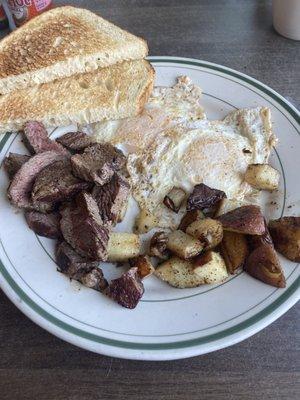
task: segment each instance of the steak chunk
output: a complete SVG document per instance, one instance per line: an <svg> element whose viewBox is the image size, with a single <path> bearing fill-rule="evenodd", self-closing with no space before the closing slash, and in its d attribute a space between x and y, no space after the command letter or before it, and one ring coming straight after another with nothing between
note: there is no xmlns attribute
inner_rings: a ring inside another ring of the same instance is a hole
<svg viewBox="0 0 300 400"><path fill-rule="evenodd" d="M188 198L187 203L187 212L195 209L212 211L224 197L225 199L227 195L223 191L211 188L203 183L194 186L193 191Z"/></svg>
<svg viewBox="0 0 300 400"><path fill-rule="evenodd" d="M49 165L56 161L62 160L66 157L54 151L48 151L36 155L32 157L24 164L21 167L15 175L8 189L8 196L12 204L20 208L32 209L31 192L34 182L38 174L45 168Z"/></svg>
<svg viewBox="0 0 300 400"><path fill-rule="evenodd" d="M94 143L93 139L90 136L83 132L77 131L79 132L69 132L56 139L56 141L69 150L75 152L79 152L83 150L87 147Z"/></svg>
<svg viewBox="0 0 300 400"><path fill-rule="evenodd" d="M8 156L6 156L3 162L3 166L8 175L9 179L12 180L17 171L21 168L22 165L30 159L30 156L21 154L14 153L10 152Z"/></svg>
<svg viewBox="0 0 300 400"><path fill-rule="evenodd" d="M119 278L112 280L106 292L106 294L117 302L123 307L132 309L136 307L139 301L144 293L144 286L139 276L137 267L132 267Z"/></svg>
<svg viewBox="0 0 300 400"><path fill-rule="evenodd" d="M130 190L130 186L127 180L123 177L117 173L115 173L110 181L102 186L96 185L95 186L92 193L93 196L96 201L99 208L101 218L105 224L111 224L113 227L116 223L121 222L126 212Z"/></svg>
<svg viewBox="0 0 300 400"><path fill-rule="evenodd" d="M36 211L28 211L24 213L28 225L30 229L34 231L38 235L53 239L57 239L61 237L60 222L60 216L59 212L54 212L46 214Z"/></svg>
<svg viewBox="0 0 300 400"><path fill-rule="evenodd" d="M109 231L107 227L103 226L103 222L100 216L98 207L95 201L91 195L85 192L81 192L77 196L74 202L61 209L61 213L62 217L61 222L61 230L64 238L81 256L94 260L100 260L105 261L107 258L107 248L109 237Z"/></svg>
<svg viewBox="0 0 300 400"><path fill-rule="evenodd" d="M42 170L38 175L35 180L32 191L32 199L34 203L41 201L53 202L57 202L70 199L80 191L88 189L90 184L79 179L73 175L70 161L67 159L64 160L56 161Z"/></svg>
<svg viewBox="0 0 300 400"><path fill-rule="evenodd" d="M35 121L30 121L24 124L24 128L23 141L26 147L27 147L31 154L36 154L47 151L54 151L63 154L67 155L69 154L67 150L57 142L51 140L48 136L47 131L42 123Z"/></svg>
<svg viewBox="0 0 300 400"><path fill-rule="evenodd" d="M126 163L126 159L122 152L108 143L96 143L86 148L82 154L76 154L71 157L71 161L74 174L80 178L89 181L95 182L102 185L108 182L116 171L118 171L124 167Z"/></svg>
<svg viewBox="0 0 300 400"><path fill-rule="evenodd" d="M76 253L74 249L64 241L59 243L56 248L56 261L60 271L72 279L76 279L82 283L86 286L92 288L96 290L101 291L106 288L108 284L106 280L103 276L102 270L98 266L98 262L88 260Z"/></svg>

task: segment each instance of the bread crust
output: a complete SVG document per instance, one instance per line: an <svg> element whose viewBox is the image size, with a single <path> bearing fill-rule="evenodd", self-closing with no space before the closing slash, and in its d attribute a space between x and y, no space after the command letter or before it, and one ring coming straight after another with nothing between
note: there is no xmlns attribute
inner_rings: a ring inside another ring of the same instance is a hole
<svg viewBox="0 0 300 400"><path fill-rule="evenodd" d="M13 90L27 87L80 73L88 72L126 60L143 59L148 53L148 47L145 41L125 31L88 10L69 6L55 8L44 13L29 21L20 28L9 35L0 42L0 94L8 93Z"/></svg>
<svg viewBox="0 0 300 400"><path fill-rule="evenodd" d="M148 99L152 89L154 78L153 69L147 60L124 61L125 62L84 74L80 74L38 86L9 93L0 97L0 132L16 131L22 129L25 122L31 120L42 122L46 127L59 126L64 126L76 123L81 124L87 124L104 120L132 117L139 113Z"/></svg>

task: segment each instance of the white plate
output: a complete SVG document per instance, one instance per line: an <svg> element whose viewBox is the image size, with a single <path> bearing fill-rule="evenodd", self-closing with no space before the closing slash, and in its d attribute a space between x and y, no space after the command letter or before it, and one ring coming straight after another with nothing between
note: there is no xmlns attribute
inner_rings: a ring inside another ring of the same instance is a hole
<svg viewBox="0 0 300 400"><path fill-rule="evenodd" d="M1 168L0 175L0 281L2 289L21 311L39 325L60 338L91 351L117 357L150 360L164 360L188 357L210 352L236 343L252 335L271 323L289 309L299 299L299 266L281 258L287 281L286 289L279 289L266 285L242 272L222 284L183 290L172 288L152 277L145 281L146 290L143 299L135 310L128 310L120 307L99 293L80 286L57 272L53 257L54 241L38 237L27 228L22 212L16 212L7 201L5 192L8 182ZM224 117L228 112L237 108L263 105L271 108L275 131L281 142L271 156L271 163L282 172L281 186L279 192L265 198L266 210L269 217L276 218L282 215L300 215L299 156L300 141L299 130L299 112L276 92L250 77L222 66L198 60L166 57L151 57L151 61L157 72L156 85L172 85L178 75L186 74L203 89L203 105L210 119ZM19 136L6 134L0 142L0 162L8 151L25 152ZM117 269L104 266L104 273L109 277L119 275Z"/></svg>

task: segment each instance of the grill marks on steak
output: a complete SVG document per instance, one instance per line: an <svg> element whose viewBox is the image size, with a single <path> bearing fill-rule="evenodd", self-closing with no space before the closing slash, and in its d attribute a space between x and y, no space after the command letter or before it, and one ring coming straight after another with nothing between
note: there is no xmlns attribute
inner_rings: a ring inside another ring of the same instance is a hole
<svg viewBox="0 0 300 400"><path fill-rule="evenodd" d="M31 191L33 187L35 179L42 170L54 162L63 160L66 157L54 151L47 151L36 155L32 157L24 164L20 168L15 175L8 189L8 196L12 204L20 208L33 209L40 209L39 204L32 205L31 195ZM47 208L45 209L51 208L51 204L48 204L49 208L47 205L42 205L41 209Z"/></svg>
<svg viewBox="0 0 300 400"><path fill-rule="evenodd" d="M57 202L71 199L75 195L80 191L89 189L90 184L79 179L73 175L70 161L67 159L64 160L56 161L41 171L36 178L32 190L32 199L34 203L42 201L51 202Z"/></svg>
<svg viewBox="0 0 300 400"><path fill-rule="evenodd" d="M72 168L75 175L84 180L94 182L100 185L103 185L109 181L116 171L122 170L126 163L126 159L123 153L109 143L96 143L86 148L82 154L76 154L71 157Z"/></svg>
<svg viewBox="0 0 300 400"><path fill-rule="evenodd" d="M60 221L60 216L59 212L54 212L46 214L36 211L26 211L25 214L25 218L30 229L34 231L38 235L53 239L57 239L61 238Z"/></svg>
<svg viewBox="0 0 300 400"><path fill-rule="evenodd" d="M100 215L104 223L113 226L117 224L115 223L121 222L126 212L130 191L130 187L129 183L126 178L117 173L115 173L110 181L103 186L95 185L92 194L97 203L99 209Z"/></svg>
<svg viewBox="0 0 300 400"><path fill-rule="evenodd" d="M77 196L74 202L61 209L61 213L62 217L61 222L61 230L64 238L79 254L93 260L100 260L105 261L107 258L107 248L109 237L109 231L107 227L103 226L103 222L100 216L98 207L96 202L91 195L85 192L81 192Z"/></svg>
<svg viewBox="0 0 300 400"><path fill-rule="evenodd" d="M41 153L47 151L54 151L61 154L69 155L69 152L60 144L56 142L51 140L48 136L47 131L42 123L35 121L30 121L25 123L23 135L23 141L25 145L28 149L31 154L35 154Z"/></svg>
<svg viewBox="0 0 300 400"><path fill-rule="evenodd" d="M21 167L23 165L30 159L30 156L21 154L14 153L10 152L8 156L6 156L3 162L3 166L10 180L12 180L14 176Z"/></svg>
<svg viewBox="0 0 300 400"><path fill-rule="evenodd" d="M56 261L60 271L72 279L78 280L86 286L92 288L96 290L101 291L109 285L103 275L102 270L98 266L98 261L91 261L77 254L75 250L67 243L64 241L59 243L56 248Z"/></svg>
<svg viewBox="0 0 300 400"><path fill-rule="evenodd" d="M107 295L114 300L123 307L131 309L135 308L140 300L144 293L144 286L139 276L137 267L132 267L119 278L112 280L106 292Z"/></svg>
<svg viewBox="0 0 300 400"><path fill-rule="evenodd" d="M94 143L93 139L85 133L83 132L78 131L76 132L69 132L56 139L56 143L57 142L69 150L73 152L79 152L83 150Z"/></svg>

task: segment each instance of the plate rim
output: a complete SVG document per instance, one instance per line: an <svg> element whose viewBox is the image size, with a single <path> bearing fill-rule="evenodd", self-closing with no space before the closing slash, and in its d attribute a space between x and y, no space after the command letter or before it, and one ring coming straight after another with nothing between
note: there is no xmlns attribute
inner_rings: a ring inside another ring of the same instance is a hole
<svg viewBox="0 0 300 400"><path fill-rule="evenodd" d="M101 337L72 326L50 314L33 301L19 286L10 275L0 259L0 272L4 281L0 280L0 286L12 302L28 317L43 328L66 341L86 349L102 354L129 359L152 360L165 360L183 358L202 354L229 346L243 340L264 328L282 315L297 302L300 297L299 283L300 277L296 278L292 285L274 301L262 310L246 320L219 332L198 338L167 343L135 343ZM214 70L234 77L265 93L283 107L298 125L300 124L300 113L292 104L274 90L252 77L228 67L198 59L166 56L154 56L146 58L153 63L169 63L198 66ZM0 142L1 149L10 135L6 134ZM86 342L92 341L96 342L97 348ZM123 354L119 353L121 347Z"/></svg>

